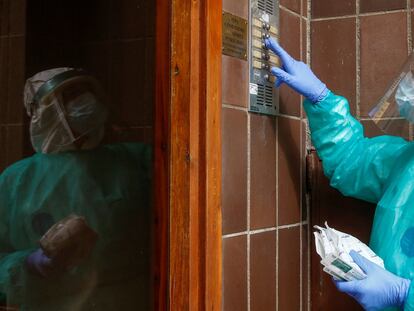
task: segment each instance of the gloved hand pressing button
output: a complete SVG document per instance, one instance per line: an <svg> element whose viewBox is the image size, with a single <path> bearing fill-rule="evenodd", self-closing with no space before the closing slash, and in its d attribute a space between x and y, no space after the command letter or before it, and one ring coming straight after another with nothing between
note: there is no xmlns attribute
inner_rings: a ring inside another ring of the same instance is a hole
<svg viewBox="0 0 414 311"><path fill-rule="evenodd" d="M283 64L282 69L274 66L271 70L272 74L277 77L276 87L279 87L282 83L286 83L290 87L314 103L318 102L325 98L328 93L328 90L325 84L319 80L305 63L297 61L293 58L272 38L265 40L266 47L273 51L281 60Z"/></svg>
<svg viewBox="0 0 414 311"><path fill-rule="evenodd" d="M399 277L382 268L354 251L351 251L350 254L356 264L366 273L367 277L363 280L351 281L347 282L343 281L334 281L339 291L346 293L352 297L366 310L371 311L382 310L389 307L394 307L403 308L407 297L410 286L410 280Z"/></svg>

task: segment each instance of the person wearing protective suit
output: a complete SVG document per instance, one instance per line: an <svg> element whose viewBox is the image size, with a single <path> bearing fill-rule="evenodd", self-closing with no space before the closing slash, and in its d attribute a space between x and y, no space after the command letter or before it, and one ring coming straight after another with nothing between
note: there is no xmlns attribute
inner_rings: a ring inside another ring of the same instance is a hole
<svg viewBox="0 0 414 311"><path fill-rule="evenodd" d="M284 83L305 97L304 107L308 117L313 143L322 161L325 175L330 179L330 184L345 195L353 197L377 204L370 242L370 247L384 260L386 271L357 253L351 251L351 256L368 276L363 280L347 282L336 282L337 289L354 297L365 310L414 310L414 227L414 145L399 137L383 136L372 138L365 137L363 127L350 113L348 102L344 97L334 94L313 73L307 65L294 59L273 39L266 39L266 46L280 57L283 64L282 68L272 68L271 72L277 78L276 87ZM410 111L414 109L412 101Z"/></svg>
<svg viewBox="0 0 414 311"><path fill-rule="evenodd" d="M85 71L71 68L58 68L41 72L27 80L25 88L25 106L30 119L30 135L35 154L12 165L3 171L0 177L0 292L5 295L8 305L18 306L19 310L131 310L135 308L148 309L149 225L149 213L151 201L151 148L145 144L135 143L122 143L100 146L108 113L105 98L97 80Z"/></svg>

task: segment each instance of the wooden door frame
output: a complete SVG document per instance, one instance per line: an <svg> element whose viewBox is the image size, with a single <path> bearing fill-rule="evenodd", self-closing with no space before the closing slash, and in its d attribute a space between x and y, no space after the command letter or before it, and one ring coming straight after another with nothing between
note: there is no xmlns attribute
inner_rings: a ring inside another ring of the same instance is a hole
<svg viewBox="0 0 414 311"><path fill-rule="evenodd" d="M221 310L222 275L221 220L221 54L222 0L157 0L156 42L155 147L155 229L156 233L155 270L155 310L195 311L200 310Z"/></svg>

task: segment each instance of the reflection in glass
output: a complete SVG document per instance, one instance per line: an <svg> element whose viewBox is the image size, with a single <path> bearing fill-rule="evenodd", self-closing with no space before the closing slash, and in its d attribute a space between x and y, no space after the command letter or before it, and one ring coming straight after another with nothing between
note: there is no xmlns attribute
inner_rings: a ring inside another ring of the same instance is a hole
<svg viewBox="0 0 414 311"><path fill-rule="evenodd" d="M369 115L372 120L384 133L393 135L407 137L404 133L407 127L406 122L414 123L414 54L412 53L408 58L395 79L391 83L385 93L370 111Z"/></svg>
<svg viewBox="0 0 414 311"><path fill-rule="evenodd" d="M9 140L6 149L13 149L15 145L23 146L23 159L7 165L0 177L0 308L7 305L11 309L28 310L151 310L151 242L152 178L153 42L154 4L150 1L81 0L67 1L40 0L27 3L25 43L21 46L27 83L11 80L19 95L25 94L7 105L25 107L26 120L22 116L23 133L21 141ZM13 49L0 49L2 69L13 70L2 53Z"/></svg>
<svg viewBox="0 0 414 311"><path fill-rule="evenodd" d="M3 172L0 179L1 216L0 221L0 287L7 297L7 303L29 310L123 310L140 305L148 309L149 217L151 186L151 149L148 145L139 143L119 143L100 146L107 113L97 81L85 72L68 68L43 71L28 80L25 90L25 104L31 117L30 134L36 154L12 165Z"/></svg>

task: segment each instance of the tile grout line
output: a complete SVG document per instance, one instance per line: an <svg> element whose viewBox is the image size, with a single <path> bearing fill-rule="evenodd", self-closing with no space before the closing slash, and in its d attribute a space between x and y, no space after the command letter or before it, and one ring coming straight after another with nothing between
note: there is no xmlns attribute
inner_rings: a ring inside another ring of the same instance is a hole
<svg viewBox="0 0 414 311"><path fill-rule="evenodd" d="M276 186L275 184L276 188L275 202L276 206L275 221L276 227L278 226L279 216L279 175L278 177L279 171L279 159L278 155L279 145L279 118L277 118L279 117L275 118L275 128L276 132L275 139L276 140L275 147L276 151L275 157L276 165L275 170L276 168ZM275 263L276 267L275 272L276 276L275 283L276 281L275 288L276 311L278 311L278 306L279 302L278 295L278 272L279 264L278 266L279 240L278 242L279 237L278 230L276 230L276 241L275 250L276 254Z"/></svg>
<svg viewBox="0 0 414 311"><path fill-rule="evenodd" d="M356 41L355 42L356 54L356 99L355 97L356 103L355 102L356 108L356 115L359 119L361 114L360 109L360 98L361 100L360 91L360 82L361 84L360 76L361 66L360 62L361 56L361 45L360 38L361 34L360 17L360 0L356 0Z"/></svg>
<svg viewBox="0 0 414 311"><path fill-rule="evenodd" d="M297 227L308 224L306 220L305 222L301 222L292 224L282 225L277 227L278 232L280 230L296 228Z"/></svg>
<svg viewBox="0 0 414 311"><path fill-rule="evenodd" d="M413 48L412 35L412 29L411 24L412 20L411 13L411 0L407 0L407 34L408 50L408 54L410 54Z"/></svg>
<svg viewBox="0 0 414 311"><path fill-rule="evenodd" d="M322 21L337 20L350 18L354 18L358 16L364 16L362 17L371 16L386 15L390 14L399 13L404 13L408 10L406 9L400 9L398 10L387 11L383 11L364 13L354 14L338 16L329 17L325 17L312 19L312 21L317 22Z"/></svg>
<svg viewBox="0 0 414 311"><path fill-rule="evenodd" d="M295 121L300 121L303 119L300 117L294 116L280 113L279 112L278 117L282 117L288 119L297 120Z"/></svg>
<svg viewBox="0 0 414 311"><path fill-rule="evenodd" d="M303 127L302 121L300 121L299 130L300 128L300 185L300 192L299 190L300 196L300 220L303 221L303 210L302 212L303 204L302 199L303 195L302 190L303 192L303 155L304 157L303 150L303 130L302 125ZM302 272L303 274L302 245L302 235L301 233L300 241L300 299L300 310L303 310L303 299L304 301L303 292L303 279ZM302 60L303 56L303 22L304 21L300 20L300 57ZM302 120L303 113L302 112L302 105L300 102L300 113L299 111L300 120ZM300 3L301 16L303 16L303 0L301 0ZM302 103L302 95L300 99ZM301 228L300 231L301 232Z"/></svg>
<svg viewBox="0 0 414 311"><path fill-rule="evenodd" d="M0 39L11 39L20 38L24 38L27 36L24 34L8 34L4 35L0 35Z"/></svg>
<svg viewBox="0 0 414 311"><path fill-rule="evenodd" d="M293 15L302 19L307 19L307 17L302 16L304 15L299 14L296 12L282 5L279 5L279 8Z"/></svg>
<svg viewBox="0 0 414 311"><path fill-rule="evenodd" d="M241 111L246 112L248 112L248 108L244 107L237 106L229 104L224 104L223 102L222 107Z"/></svg>
<svg viewBox="0 0 414 311"><path fill-rule="evenodd" d="M302 223L303 219L303 212L302 207L303 209L303 195L302 190L303 192L303 158L303 138L302 132L303 128L302 127L303 125L301 121L299 126L300 132L300 185L300 189L299 193L300 197L299 201L300 211L300 220ZM302 225L299 227L300 239L299 237L300 257L300 295L299 294L300 300L300 310L303 310L303 255L303 249L302 245L303 241L302 236L302 230L303 226Z"/></svg>
<svg viewBox="0 0 414 311"><path fill-rule="evenodd" d="M251 271L250 270L250 241L250 229L251 223L250 225L251 219L250 220L251 212L251 190L250 192L251 184L251 115L247 112L247 303L248 303L247 307L247 311L251 311L251 306L250 275Z"/></svg>
<svg viewBox="0 0 414 311"><path fill-rule="evenodd" d="M413 31L411 24L412 26L412 19L411 4L411 0L407 0L407 40L408 54L409 56L413 49L412 35ZM409 140L412 141L413 133L414 129L413 124L409 123L408 132L409 130Z"/></svg>
<svg viewBox="0 0 414 311"><path fill-rule="evenodd" d="M307 0L307 13L308 19L306 23L306 36L307 40L306 45L306 52L307 62L310 67L311 65L311 24L310 20L312 19L312 13L311 6L312 0ZM310 265L310 261L309 259L307 264L308 270L308 277L307 300L307 310L310 311L311 305L311 290L310 283L311 281L309 276L311 267ZM305 139L306 149L307 154L307 148L311 146L311 142L309 132L309 124L306 118L306 135ZM310 205L307 201L307 221L310 222ZM301 109L303 110L303 106ZM309 236L308 239L309 241Z"/></svg>
<svg viewBox="0 0 414 311"><path fill-rule="evenodd" d="M243 236L248 234L248 232L247 231L243 231L241 232L231 233L222 235L222 239L227 239L237 237Z"/></svg>
<svg viewBox="0 0 414 311"><path fill-rule="evenodd" d="M0 127L17 127L24 126L24 123L7 123L3 124L0 124Z"/></svg>
<svg viewBox="0 0 414 311"><path fill-rule="evenodd" d="M269 232L287 229L308 225L308 221L303 221L303 222L292 224L265 228L239 232L222 235L222 239L226 239L246 235L254 235Z"/></svg>

